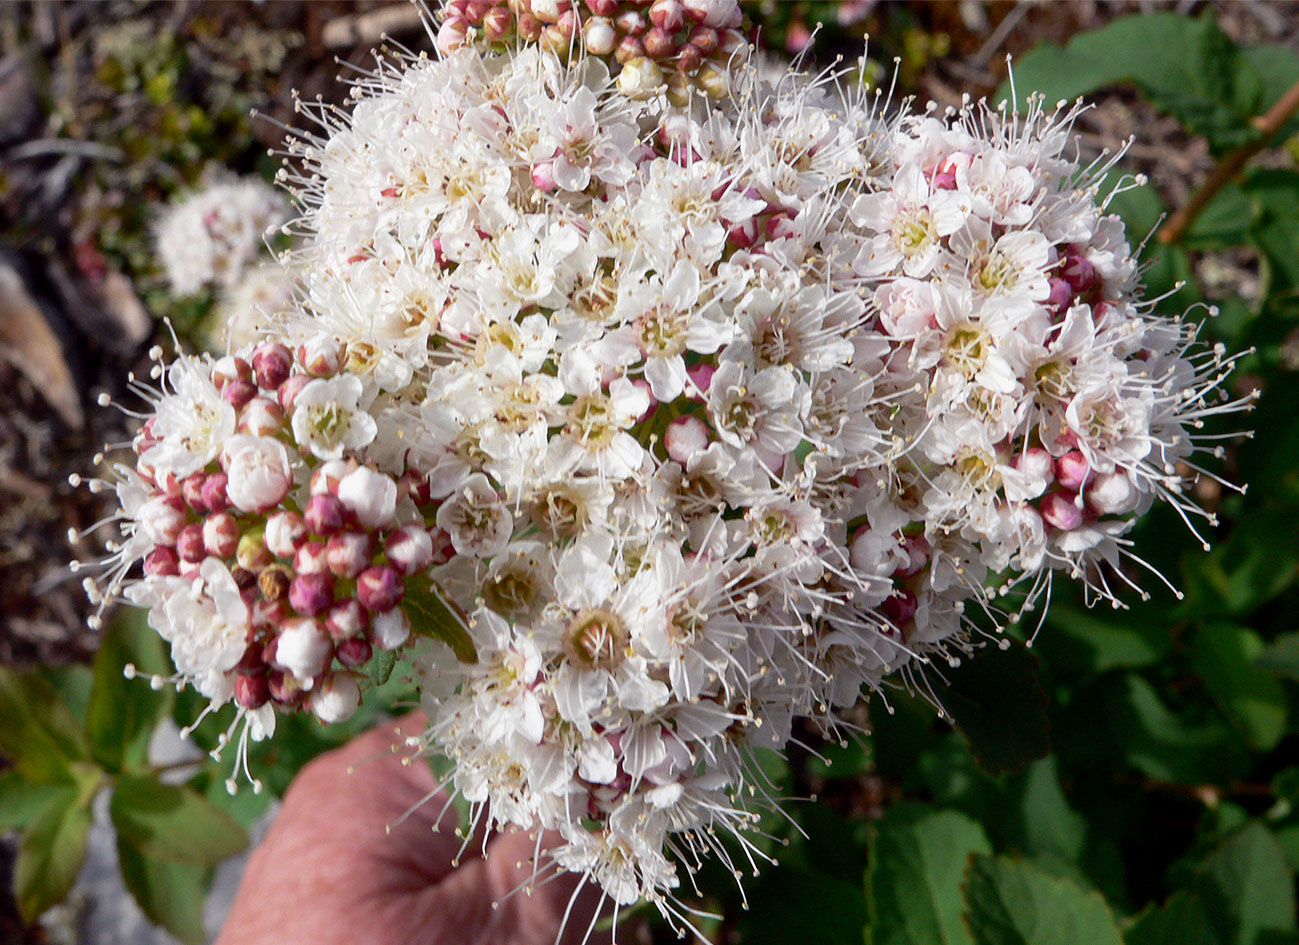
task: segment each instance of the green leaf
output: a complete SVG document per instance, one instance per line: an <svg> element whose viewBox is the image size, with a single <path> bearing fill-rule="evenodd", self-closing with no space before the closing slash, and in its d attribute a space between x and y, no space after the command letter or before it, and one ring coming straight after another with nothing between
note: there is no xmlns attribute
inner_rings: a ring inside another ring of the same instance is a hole
<svg viewBox="0 0 1299 945"><path fill-rule="evenodd" d="M1192 18L1170 11L1122 18L1072 39L1065 48L1046 44L1021 57L1014 66L1014 84L1022 105L1030 91L1042 92L1049 107L1059 100L1071 100L1110 85L1131 84L1140 88L1157 108L1176 117L1192 133L1206 136L1218 152L1255 139L1259 135L1248 119L1263 109L1264 88L1253 64L1208 17ZM1009 83L998 90L998 99L1009 98Z"/></svg>
<svg viewBox="0 0 1299 945"><path fill-rule="evenodd" d="M1292 632L1276 637L1255 659L1255 665L1272 673L1299 681L1299 632Z"/></svg>
<svg viewBox="0 0 1299 945"><path fill-rule="evenodd" d="M207 869L197 865L161 861L147 857L119 837L117 845L118 858L123 881L142 911L151 922L164 928L186 945L203 945L208 939L203 919L204 905L207 889Z"/></svg>
<svg viewBox="0 0 1299 945"><path fill-rule="evenodd" d="M1255 203L1260 219L1254 230L1254 240L1270 264L1273 276L1268 291L1299 288L1299 254L1294 251L1299 242L1299 171L1269 168L1250 171L1243 184L1244 190Z"/></svg>
<svg viewBox="0 0 1299 945"><path fill-rule="evenodd" d="M1213 928L1224 945L1276 945L1295 942L1297 933L1294 875L1275 836L1261 824L1253 822L1224 842L1205 862L1194 884Z"/></svg>
<svg viewBox="0 0 1299 945"><path fill-rule="evenodd" d="M1117 668L1133 668L1156 664L1164 658L1172 646L1166 626L1149 619L1145 613L1096 611L1053 602L1048 619L1052 632L1042 635L1038 644L1043 650L1074 663L1085 665L1095 673ZM1052 659L1052 667L1057 667L1060 661Z"/></svg>
<svg viewBox="0 0 1299 945"><path fill-rule="evenodd" d="M1287 708L1285 696L1279 683L1271 674L1255 665L1255 660L1264 648L1263 640L1250 629L1230 624L1213 624L1197 629L1192 642L1191 663L1224 713L1252 748L1262 751L1270 750L1277 745L1285 731Z"/></svg>
<svg viewBox="0 0 1299 945"><path fill-rule="evenodd" d="M365 670L374 686L382 686L388 682L398 661L397 653L390 651L380 651L375 652L370 662L366 665Z"/></svg>
<svg viewBox="0 0 1299 945"><path fill-rule="evenodd" d="M868 942L872 945L971 945L972 940L962 921L961 881L971 854L992 852L989 842L980 824L963 814L948 810L935 810L912 804L894 805L873 830L869 847L869 864L866 880L868 915Z"/></svg>
<svg viewBox="0 0 1299 945"><path fill-rule="evenodd" d="M1112 913L1100 894L1086 891L1070 880L1053 876L1026 861L975 854L971 862L964 889L968 912L968 923L975 945L1123 945Z"/></svg>
<svg viewBox="0 0 1299 945"><path fill-rule="evenodd" d="M35 672L16 673L0 666L0 752L12 760L17 770L30 782L48 784L72 783L74 779L69 762L89 758L89 752L84 733L66 704L60 698L50 682Z"/></svg>
<svg viewBox="0 0 1299 945"><path fill-rule="evenodd" d="M742 941L749 945L788 945L792 942L814 942L818 945L861 945L866 916L864 896L859 886L818 870L782 866L763 872L763 889L754 890L750 900L750 908L741 925ZM796 907L798 903L815 903L814 911Z"/></svg>
<svg viewBox="0 0 1299 945"><path fill-rule="evenodd" d="M111 624L102 637L94 662L94 681L87 717L87 730L94 756L111 771L146 764L149 739L159 720L170 711L174 696L170 689L155 692L145 679L126 679L123 668L130 663L143 675L167 675L171 670L161 638L147 623L145 611L132 609Z"/></svg>
<svg viewBox="0 0 1299 945"><path fill-rule="evenodd" d="M411 621L412 631L417 634L438 639L450 646L459 660L466 663L475 663L477 659L476 650L467 630L468 622L466 618L437 585L419 575L406 581L406 591L402 605Z"/></svg>
<svg viewBox="0 0 1299 945"><path fill-rule="evenodd" d="M1049 723L1046 712L1048 698L1037 677L1038 660L1021 644L1003 638L1004 649L998 646L986 647L954 669L944 670L945 682L935 679L933 689L940 704L966 739L980 765L991 774L1019 769L1029 762L1046 755L1050 749Z"/></svg>
<svg viewBox="0 0 1299 945"><path fill-rule="evenodd" d="M1172 895L1163 906L1148 910L1140 915L1127 930L1124 939L1126 945L1221 945L1197 896L1183 890Z"/></svg>
<svg viewBox="0 0 1299 945"><path fill-rule="evenodd" d="M30 783L13 769L0 773L0 831L27 828L52 803L70 795L75 796L77 792L73 786Z"/></svg>
<svg viewBox="0 0 1299 945"><path fill-rule="evenodd" d="M63 900L72 886L86 854L87 839L92 819L88 803L75 789L65 792L34 820L23 836L14 870L14 890L20 912L27 922L32 922L48 908Z"/></svg>
<svg viewBox="0 0 1299 945"><path fill-rule="evenodd" d="M124 774L118 778L110 807L113 822L120 836L147 857L166 861L209 866L247 847L247 833L233 818L191 788L164 784L151 774Z"/></svg>

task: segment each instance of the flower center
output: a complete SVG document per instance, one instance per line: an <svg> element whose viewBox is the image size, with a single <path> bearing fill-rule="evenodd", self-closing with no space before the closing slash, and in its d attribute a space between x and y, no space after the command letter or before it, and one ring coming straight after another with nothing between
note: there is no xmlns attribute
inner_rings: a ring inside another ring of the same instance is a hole
<svg viewBox="0 0 1299 945"><path fill-rule="evenodd" d="M618 615L604 608L592 608L578 613L571 621L565 633L564 650L568 658L593 669L612 670L620 664L624 656L628 638L626 627Z"/></svg>

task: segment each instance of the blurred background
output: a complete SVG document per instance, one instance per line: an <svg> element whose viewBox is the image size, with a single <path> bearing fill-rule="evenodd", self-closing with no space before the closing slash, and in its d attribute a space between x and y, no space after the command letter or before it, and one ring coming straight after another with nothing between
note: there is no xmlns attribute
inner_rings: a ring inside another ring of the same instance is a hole
<svg viewBox="0 0 1299 945"><path fill-rule="evenodd" d="M1299 124L1274 108L1299 79L1299 4L1279 2L817 2L743 2L755 39L773 57L805 54L810 67L855 62L869 33L869 61L849 81L893 82L899 94L958 106L962 97L1005 94L1008 55L1015 57L1017 89L1094 102L1074 128L1084 156L1130 144L1119 170L1149 177L1150 186L1114 199L1134 242L1149 236L1147 284L1170 314L1202 301L1218 307L1203 337L1250 353L1229 383L1233 392L1262 391L1253 440L1232 442L1217 469L1251 490L1242 498L1204 477L1195 486L1200 502L1220 515L1208 555L1171 513L1151 516L1137 543L1187 596L1183 601L1145 579L1155 598L1124 612L1090 611L1066 595L1056 601L1035 651L1053 752L1012 773L987 774L959 735L906 695L860 710L874 736L818 758L800 750L770 773L792 793L820 798L793 810L804 836L781 820L770 829L791 842L779 868L748 884L754 909L743 910L727 876L706 884L723 919L707 927L715 942L976 943L1001 941L957 924L930 938L892 912L929 882L936 901L960 902L961 862L970 850L1023 858L1082 893L1098 891L1128 944L1282 945L1295 940L1294 871L1299 864L1299 688L1299 413ZM295 123L292 94L341 103L340 61L364 64L385 33L414 49L431 48L413 5L335 0L232 3L95 1L0 3L0 673L0 861L0 943L145 941L160 924L159 941L205 942L238 871L216 869L226 850L176 859L124 845L92 802L127 771L126 755L99 750L95 712L128 705L149 771L176 770L186 788L252 830L301 764L407 697L399 677L339 732L299 718L257 761L272 790L263 798L224 798L215 764L195 762L168 736L198 713L189 698L155 695L147 707L119 676L123 662L164 658L137 615L123 615L99 633L86 627L91 609L68 562L101 554L104 533L79 538L111 505L67 483L106 445L130 439L131 418L95 405L101 391L128 402L127 373L148 371L144 353L154 344L221 349L234 286L177 293L157 257L154 233L166 205L204 184L230 176L273 179L283 124ZM86 753L91 855L85 866L47 821L55 803L23 766L22 745L49 735ZM888 865L919 844L924 857L954 856L956 881L910 877ZM810 918L798 900L816 891L834 903ZM197 736L209 748L223 726L216 719ZM204 919L203 897L217 875L217 901ZM637 934L667 941L663 929L648 923Z"/></svg>

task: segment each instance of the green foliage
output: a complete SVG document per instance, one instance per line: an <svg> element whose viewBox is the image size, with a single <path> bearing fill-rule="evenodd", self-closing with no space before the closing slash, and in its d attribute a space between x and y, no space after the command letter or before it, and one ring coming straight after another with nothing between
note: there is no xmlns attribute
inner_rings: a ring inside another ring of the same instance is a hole
<svg viewBox="0 0 1299 945"><path fill-rule="evenodd" d="M972 860L965 887L965 895L969 904L968 923L975 945L1123 945L1113 914L1100 894L1087 892L1070 880L1055 877L1026 861L977 854Z"/></svg>
<svg viewBox="0 0 1299 945"><path fill-rule="evenodd" d="M991 773L1017 770L1029 761L1045 756L1050 749L1049 723L1046 712L1048 698L1037 678L1037 661L1024 646L1007 639L1002 647L988 647L956 668L944 671L944 681L934 687L940 704L969 742L978 762Z"/></svg>

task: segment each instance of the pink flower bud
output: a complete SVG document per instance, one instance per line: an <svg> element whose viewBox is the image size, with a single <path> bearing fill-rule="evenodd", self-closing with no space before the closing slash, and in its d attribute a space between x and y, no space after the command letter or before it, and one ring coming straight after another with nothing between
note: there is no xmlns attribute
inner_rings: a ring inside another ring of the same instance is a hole
<svg viewBox="0 0 1299 945"><path fill-rule="evenodd" d="M1046 450L1039 447L1031 447L1013 456L1011 460L1011 466L1022 473L1035 484L1040 483L1042 491L1054 480L1054 463L1051 456Z"/></svg>
<svg viewBox="0 0 1299 945"><path fill-rule="evenodd" d="M380 565L367 568L357 577L356 597L373 614L389 611L402 601L404 594L404 586L400 575L395 569L389 566Z"/></svg>
<svg viewBox="0 0 1299 945"><path fill-rule="evenodd" d="M332 535L344 527L346 515L345 507L337 496L326 494L312 495L305 510L304 521L310 532L319 535Z"/></svg>
<svg viewBox="0 0 1299 945"><path fill-rule="evenodd" d="M1052 492L1045 496L1040 503L1040 510L1043 520L1049 525L1061 531L1070 531L1079 527L1083 521L1083 515L1077 504L1077 495L1067 492Z"/></svg>
<svg viewBox="0 0 1299 945"><path fill-rule="evenodd" d="M296 706L302 699L302 688L296 677L281 671L273 671L267 677L268 687L271 698L286 708Z"/></svg>
<svg viewBox="0 0 1299 945"><path fill-rule="evenodd" d="M689 76L697 72L702 65L705 57L701 51L696 47L687 43L681 46L676 59L677 71L675 75L689 83Z"/></svg>
<svg viewBox="0 0 1299 945"><path fill-rule="evenodd" d="M696 26L689 34L688 42L702 53L705 58L712 55L718 48L719 38L717 31L706 26Z"/></svg>
<svg viewBox="0 0 1299 945"><path fill-rule="evenodd" d="M642 44L645 54L655 59L666 59L672 56L676 51L676 43L674 37L666 30L655 26L643 37Z"/></svg>
<svg viewBox="0 0 1299 945"><path fill-rule="evenodd" d="M585 0L585 4L590 12L597 17L611 17L617 13L619 4L619 0Z"/></svg>
<svg viewBox="0 0 1299 945"><path fill-rule="evenodd" d="M206 477L204 473L198 472L186 477L182 483L182 497L185 504L194 511L200 514L204 514L209 511L203 496L203 487Z"/></svg>
<svg viewBox="0 0 1299 945"><path fill-rule="evenodd" d="M392 521L396 509L397 489L395 481L390 477L366 467L359 467L340 479L338 487L338 498L366 529L382 528Z"/></svg>
<svg viewBox="0 0 1299 945"><path fill-rule="evenodd" d="M918 601L915 594L907 588L901 587L881 603L880 608L882 615L896 627L900 629L915 616L918 608Z"/></svg>
<svg viewBox="0 0 1299 945"><path fill-rule="evenodd" d="M343 346L336 340L322 334L303 343L298 350L298 356L307 373L315 377L327 377L337 374L342 366L344 355Z"/></svg>
<svg viewBox="0 0 1299 945"><path fill-rule="evenodd" d="M253 641L246 647L243 655L234 668L236 672L254 674L264 673L266 666L263 645Z"/></svg>
<svg viewBox="0 0 1299 945"><path fill-rule="evenodd" d="M385 553L389 563L401 574L406 576L426 570L431 566L433 557L433 542L427 530L420 525L408 524L399 527L389 534L385 540Z"/></svg>
<svg viewBox="0 0 1299 945"><path fill-rule="evenodd" d="M322 574L328 572L327 555L327 547L324 541L308 541L303 543L295 550L293 560L293 570L299 574Z"/></svg>
<svg viewBox="0 0 1299 945"><path fill-rule="evenodd" d="M308 530L305 522L301 515L291 511L278 511L268 518L264 534L264 541L268 549L276 556L282 558L292 557L298 546L307 538Z"/></svg>
<svg viewBox="0 0 1299 945"><path fill-rule="evenodd" d="M202 526L202 541L207 554L224 559L233 555L236 551L241 532L234 517L227 511L207 517Z"/></svg>
<svg viewBox="0 0 1299 945"><path fill-rule="evenodd" d="M524 41L533 42L539 39L542 31L543 25L537 17L530 13L521 13L518 17L516 28L519 35Z"/></svg>
<svg viewBox="0 0 1299 945"><path fill-rule="evenodd" d="M751 248L758 239L759 227L757 220L750 219L731 226L728 232L728 239L732 244L741 249Z"/></svg>
<svg viewBox="0 0 1299 945"><path fill-rule="evenodd" d="M1126 474L1118 472L1097 475L1086 494L1087 502L1098 515L1124 515L1136 509L1139 499L1139 493Z"/></svg>
<svg viewBox="0 0 1299 945"><path fill-rule="evenodd" d="M228 355L217 360L212 366L211 379L214 385L219 389L223 389L230 381L237 380L251 381L253 375L251 367L248 362L241 358Z"/></svg>
<svg viewBox="0 0 1299 945"><path fill-rule="evenodd" d="M482 25L484 36L488 42L494 43L502 40L508 36L513 26L513 16L506 7L495 7L485 13L482 20Z"/></svg>
<svg viewBox="0 0 1299 945"><path fill-rule="evenodd" d="M331 577L325 574L300 574L292 580L288 595L289 602L295 612L304 616L317 616L328 610L333 601L333 582Z"/></svg>
<svg viewBox="0 0 1299 945"><path fill-rule="evenodd" d="M697 75L696 82L697 86L711 98L718 101L730 94L731 84L730 72L725 68L719 68L707 63L700 70Z"/></svg>
<svg viewBox="0 0 1299 945"><path fill-rule="evenodd" d="M326 616L326 629L335 641L342 641L359 636L366 631L369 621L369 614L361 603L355 597L349 597L332 604Z"/></svg>
<svg viewBox="0 0 1299 945"><path fill-rule="evenodd" d="M470 25L467 20L460 17L448 17L440 26L437 34L436 41L439 51L446 55L463 46L467 40Z"/></svg>
<svg viewBox="0 0 1299 945"><path fill-rule="evenodd" d="M693 416L680 416L670 422L665 433L664 441L667 452L671 459L684 466L693 455L707 448L709 440L709 428L702 420Z"/></svg>
<svg viewBox="0 0 1299 945"><path fill-rule="evenodd" d="M690 381L686 389L687 398L698 402L704 402L710 386L712 378L717 369L709 364L701 362L687 368L687 374Z"/></svg>
<svg viewBox="0 0 1299 945"><path fill-rule="evenodd" d="M684 27L686 20L684 8L680 0L654 0L650 7L649 14L650 21L656 26L670 33L675 33Z"/></svg>
<svg viewBox="0 0 1299 945"><path fill-rule="evenodd" d="M230 381L223 387L221 392L223 400L238 410L250 401L257 393L257 386L251 381L236 379Z"/></svg>
<svg viewBox="0 0 1299 945"><path fill-rule="evenodd" d="M202 524L192 523L183 528L177 538L176 549L181 560L192 563L201 562L207 555L204 545Z"/></svg>
<svg viewBox="0 0 1299 945"><path fill-rule="evenodd" d="M371 622L370 637L373 644L383 650L393 650L405 644L410 635L410 622L404 611L399 608L394 608L388 611L374 615Z"/></svg>
<svg viewBox="0 0 1299 945"><path fill-rule="evenodd" d="M179 557L174 547L164 545L156 547L145 556L143 566L146 575L173 576L179 574Z"/></svg>
<svg viewBox="0 0 1299 945"><path fill-rule="evenodd" d="M277 391L277 396L281 405L286 412L292 412L297 396L305 386L315 379L307 374L297 374L291 376L281 384Z"/></svg>
<svg viewBox="0 0 1299 945"><path fill-rule="evenodd" d="M1074 492L1081 491L1083 487L1092 477L1091 467L1085 456L1080 451L1074 450L1063 454L1056 462L1056 477L1059 483L1064 489Z"/></svg>
<svg viewBox="0 0 1299 945"><path fill-rule="evenodd" d="M259 436L275 434L282 428L285 414L279 403L265 396L258 396L251 399L241 410L238 421L238 432Z"/></svg>
<svg viewBox="0 0 1299 945"><path fill-rule="evenodd" d="M308 705L311 710L323 723L330 724L344 721L354 713L360 702L360 691L356 681L344 673L333 673L312 690L308 697Z"/></svg>
<svg viewBox="0 0 1299 945"><path fill-rule="evenodd" d="M635 10L627 10L617 15L615 22L616 27L620 33L634 37L643 34L649 27L645 17Z"/></svg>
<svg viewBox="0 0 1299 945"><path fill-rule="evenodd" d="M251 364L256 382L262 389L273 390L279 387L290 375L293 363L293 355L287 346L278 342L264 342L255 348L251 357Z"/></svg>
<svg viewBox="0 0 1299 945"><path fill-rule="evenodd" d="M257 675L241 674L236 677L234 692L235 700L238 705L246 709L257 709L269 701L271 694L269 682L265 675Z"/></svg>
<svg viewBox="0 0 1299 945"><path fill-rule="evenodd" d="M553 169L553 161L543 161L533 166L531 172L531 180L537 189L545 193L550 193L557 189L558 185L555 179Z"/></svg>
<svg viewBox="0 0 1299 945"><path fill-rule="evenodd" d="M1064 259L1059 270L1059 276L1069 284L1078 295L1085 296L1100 287L1100 279L1092 263L1084 256L1075 252L1070 252Z"/></svg>
<svg viewBox="0 0 1299 945"><path fill-rule="evenodd" d="M644 48L640 41L633 35L625 35L618 45L614 54L617 61L623 64L642 58L646 55Z"/></svg>
<svg viewBox="0 0 1299 945"><path fill-rule="evenodd" d="M326 558L329 571L338 577L353 578L370 565L374 550L374 542L372 536L364 532L344 531L332 535L327 543Z"/></svg>
<svg viewBox="0 0 1299 945"><path fill-rule="evenodd" d="M337 645L336 655L340 663L344 666L353 669L358 668L369 662L373 654L373 649L371 643L363 637L354 637L343 641Z"/></svg>
<svg viewBox="0 0 1299 945"><path fill-rule="evenodd" d="M203 485L202 495L203 503L209 512L216 513L222 512L229 508L231 504L227 494L228 476L222 471L206 476Z"/></svg>
<svg viewBox="0 0 1299 945"><path fill-rule="evenodd" d="M287 451L282 443L274 438L239 434L228 439L222 446L221 458L227 477L226 494L232 504L243 512L262 512L276 506L283 500L292 484L292 471Z"/></svg>
<svg viewBox="0 0 1299 945"><path fill-rule="evenodd" d="M332 657L333 646L320 620L309 617L300 617L288 620L276 640L275 663L299 680L311 679L319 675L327 668Z"/></svg>
<svg viewBox="0 0 1299 945"><path fill-rule="evenodd" d="M1074 298L1074 292L1072 286L1063 279L1052 277L1049 281L1049 295L1044 304L1051 313L1058 316L1063 315L1069 308Z"/></svg>

